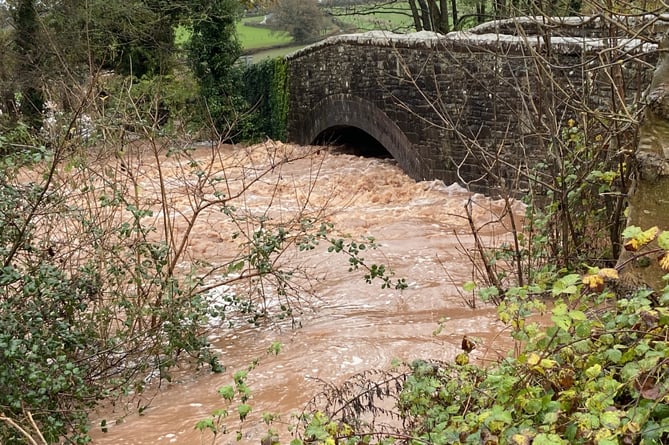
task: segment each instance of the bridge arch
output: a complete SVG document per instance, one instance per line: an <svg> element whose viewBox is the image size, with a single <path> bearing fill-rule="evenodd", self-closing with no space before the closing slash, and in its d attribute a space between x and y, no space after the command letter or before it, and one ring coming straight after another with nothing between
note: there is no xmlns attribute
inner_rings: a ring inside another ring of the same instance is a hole
<svg viewBox="0 0 669 445"><path fill-rule="evenodd" d="M328 96L317 103L307 115L303 116L299 125L300 135L298 142L304 144L314 144L320 136L330 130L334 130L338 128L353 127L363 131L380 143L393 157L407 174L418 181L422 179L420 162L416 156L413 145L398 125L383 111L373 103L359 97L348 94L338 94Z"/></svg>

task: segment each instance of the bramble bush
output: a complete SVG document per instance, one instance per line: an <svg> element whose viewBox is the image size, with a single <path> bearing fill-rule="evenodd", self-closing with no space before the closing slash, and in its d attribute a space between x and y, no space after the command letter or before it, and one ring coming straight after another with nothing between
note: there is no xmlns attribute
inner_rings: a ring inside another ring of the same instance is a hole
<svg viewBox="0 0 669 445"><path fill-rule="evenodd" d="M468 355L473 346L463 343L463 351L453 363L419 360L398 366L394 371L369 373L356 377L342 387L332 389L304 416L299 436L292 444L323 443L357 444L364 443L468 444L659 444L669 442L669 285L659 292L643 289L629 290L623 295L614 293L608 285L615 286L618 279L617 269L589 268L586 274L565 274L549 287L535 285L510 289L498 308L500 319L511 327L512 337L523 346L517 355L511 355L489 368L469 363ZM669 232L652 229L627 228L625 246L645 255L659 256L663 270L669 270ZM552 323L547 328L526 318L537 311L548 311ZM655 238L659 247L644 249ZM394 408L388 409L384 399L390 399ZM390 423L380 424L379 418L391 419ZM539 298L549 292L553 299Z"/></svg>

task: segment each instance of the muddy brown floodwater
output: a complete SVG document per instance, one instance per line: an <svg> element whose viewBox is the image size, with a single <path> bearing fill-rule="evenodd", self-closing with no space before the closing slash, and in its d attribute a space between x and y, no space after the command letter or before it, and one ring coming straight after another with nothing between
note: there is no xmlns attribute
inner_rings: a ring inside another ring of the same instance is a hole
<svg viewBox="0 0 669 445"><path fill-rule="evenodd" d="M406 176L392 159L366 158L313 147L297 147L272 143L244 149L221 147L221 163L252 165L259 170L276 158L276 149L303 154L303 158L276 169L247 194L244 205L265 213L272 197L272 213L279 218L301 206L306 198L328 209L327 216L338 232L356 236L373 235L381 248L364 256L392 267L397 277L405 277L410 286L404 291L381 289L378 284L367 285L360 274L349 273L346 260L321 249L309 254L308 262L318 280L314 285L315 297L309 298L308 307L300 317L302 327L295 329L279 324L256 328L214 329L209 337L227 371L221 374L184 372L171 382L152 387L138 400L131 399L132 406L107 406L93 414L92 436L94 444L188 444L211 443L211 436L195 431L194 424L225 404L217 394L217 388L231 383L233 371L246 367L256 356L262 360L249 375L253 410L243 428L243 443L258 444L267 427L259 420L262 412L280 413L286 421L322 388L322 382L337 384L356 373L372 368L388 368L394 358L409 361L416 358L452 360L458 352L463 334L481 339L474 356L480 361L493 360L510 348L492 307L468 308L457 289L472 277L471 266L458 243L470 249L472 244L463 206L471 197L477 221L480 225L502 211L502 203L438 181L417 182ZM224 223L211 218L194 232L193 251L212 258L221 255L226 236ZM505 235L504 227L490 224L484 233L491 244ZM277 340L284 345L277 357L265 354L268 347ZM234 443L234 433L219 438L216 443ZM149 181L152 169L149 162L141 168ZM107 419L108 431L104 434L99 427L100 419ZM195 154L206 158L211 152L203 146ZM148 408L137 414L136 406L147 404ZM440 321L444 324L438 335L434 334ZM282 437L282 443L289 443L290 437Z"/></svg>

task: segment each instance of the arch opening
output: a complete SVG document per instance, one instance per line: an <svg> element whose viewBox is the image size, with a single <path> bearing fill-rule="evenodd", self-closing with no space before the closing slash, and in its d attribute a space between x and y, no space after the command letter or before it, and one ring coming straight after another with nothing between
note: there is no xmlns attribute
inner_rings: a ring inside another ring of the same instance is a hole
<svg viewBox="0 0 669 445"><path fill-rule="evenodd" d="M359 146L358 141L369 141L369 137L376 141L371 143L363 152L372 153L371 147L378 151L379 146L383 147L405 172L414 179L421 180L430 175L421 164L419 157L412 144L403 131L384 111L368 100L347 94L338 94L328 96L314 104L308 112L299 114L296 120L289 128L289 135L298 143L307 144L322 143L322 141L349 141Z"/></svg>
<svg viewBox="0 0 669 445"><path fill-rule="evenodd" d="M387 150L381 142L365 131L354 126L336 125L321 132L313 141L313 145L322 145L333 146L336 152L350 154L357 156L387 159L393 158L392 154Z"/></svg>

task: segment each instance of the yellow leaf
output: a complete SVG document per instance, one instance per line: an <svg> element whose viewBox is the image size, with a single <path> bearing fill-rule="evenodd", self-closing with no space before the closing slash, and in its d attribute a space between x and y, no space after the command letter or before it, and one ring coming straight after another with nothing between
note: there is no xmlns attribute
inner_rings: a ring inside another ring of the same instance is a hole
<svg viewBox="0 0 669 445"><path fill-rule="evenodd" d="M596 292L602 291L604 287L604 278L599 275L588 275L584 276L582 280L583 284L587 285L590 289Z"/></svg>
<svg viewBox="0 0 669 445"><path fill-rule="evenodd" d="M531 370L536 372L540 374L545 376L546 374L546 373L545 369L540 366L536 365L538 366L533 366L530 368Z"/></svg>
<svg viewBox="0 0 669 445"><path fill-rule="evenodd" d="M640 244L638 240L634 238L632 238L624 243L623 247L624 245L625 250L634 252L638 250L640 246Z"/></svg>
<svg viewBox="0 0 669 445"><path fill-rule="evenodd" d="M665 271L669 271L669 253L665 253L659 260L659 264L661 268Z"/></svg>
<svg viewBox="0 0 669 445"><path fill-rule="evenodd" d="M624 243L624 248L629 251L636 251L647 244L654 240L657 236L659 232L659 228L655 226L643 231L639 232L636 230L629 235L633 235L629 240Z"/></svg>
<svg viewBox="0 0 669 445"><path fill-rule="evenodd" d="M532 354L531 352L527 358L527 361L528 365L532 366L536 365L540 362L541 358L538 354L533 352Z"/></svg>
<svg viewBox="0 0 669 445"><path fill-rule="evenodd" d="M618 280L619 278L619 274L617 270L613 268L604 268L599 271L598 276L599 276L605 279Z"/></svg>
<svg viewBox="0 0 669 445"><path fill-rule="evenodd" d="M550 359L542 359L540 362L540 366L545 369L550 369L556 366L557 364L558 363L554 360Z"/></svg>
<svg viewBox="0 0 669 445"><path fill-rule="evenodd" d="M633 434L637 434L640 430L640 425L636 422L630 421L623 426L623 431L627 431Z"/></svg>
<svg viewBox="0 0 669 445"><path fill-rule="evenodd" d="M640 247L647 244L652 241L656 238L659 232L659 227L655 226L644 231L636 237L640 243Z"/></svg>
<svg viewBox="0 0 669 445"><path fill-rule="evenodd" d="M461 366L467 365L469 362L469 358L468 354L463 352L456 355L455 360L456 364L460 365Z"/></svg>

